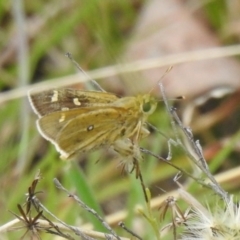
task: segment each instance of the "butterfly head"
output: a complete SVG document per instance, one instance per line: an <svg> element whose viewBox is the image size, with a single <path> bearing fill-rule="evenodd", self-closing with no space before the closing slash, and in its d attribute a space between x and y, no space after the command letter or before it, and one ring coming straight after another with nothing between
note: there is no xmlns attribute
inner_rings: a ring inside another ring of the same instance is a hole
<svg viewBox="0 0 240 240"><path fill-rule="evenodd" d="M157 102L155 98L148 94L141 96L142 100L141 98L141 109L144 115L151 115L155 110L157 106Z"/></svg>

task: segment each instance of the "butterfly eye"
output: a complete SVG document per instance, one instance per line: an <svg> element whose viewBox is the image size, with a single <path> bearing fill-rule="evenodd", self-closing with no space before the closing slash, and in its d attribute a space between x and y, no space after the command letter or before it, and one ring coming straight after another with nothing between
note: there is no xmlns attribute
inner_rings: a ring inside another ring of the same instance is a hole
<svg viewBox="0 0 240 240"><path fill-rule="evenodd" d="M143 112L147 113L151 111L152 107L152 104L150 102L147 102L143 103L143 104L142 108Z"/></svg>
<svg viewBox="0 0 240 240"><path fill-rule="evenodd" d="M146 95L142 102L142 110L143 114L149 115L153 113L155 110L157 106L157 102L154 98L150 98L147 94L147 97Z"/></svg>

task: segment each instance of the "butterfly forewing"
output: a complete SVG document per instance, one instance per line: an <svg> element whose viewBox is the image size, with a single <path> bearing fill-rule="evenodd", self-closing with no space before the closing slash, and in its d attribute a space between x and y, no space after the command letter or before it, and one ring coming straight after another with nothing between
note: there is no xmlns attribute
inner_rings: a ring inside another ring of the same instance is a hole
<svg viewBox="0 0 240 240"><path fill-rule="evenodd" d="M32 91L29 92L29 100L33 109L34 109L35 113L39 115L39 116L43 116L53 112L60 111L68 109L79 108L91 106L101 107L102 106L109 103L112 103L120 98L115 95L110 93L102 92L87 91L83 91L72 89L52 89L54 90L49 90L38 93L35 93Z"/></svg>

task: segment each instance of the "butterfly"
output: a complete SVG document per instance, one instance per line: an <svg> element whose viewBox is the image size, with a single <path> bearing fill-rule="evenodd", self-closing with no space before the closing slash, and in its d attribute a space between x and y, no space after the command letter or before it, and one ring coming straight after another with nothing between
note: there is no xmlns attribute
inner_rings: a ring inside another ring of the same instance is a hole
<svg viewBox="0 0 240 240"><path fill-rule="evenodd" d="M53 89L44 91L37 93L32 90L29 93L29 100L34 112L38 115L37 126L38 130L43 137L55 145L57 151L61 154L61 158L66 159L70 158L82 152L88 152L105 147L111 147L122 156L127 156L132 154L137 159L141 158L138 143L141 139L149 134L146 124L148 116L154 112L157 106L157 100L149 94L140 95L133 97L120 97L112 93L96 91L87 91L65 88L60 89Z"/></svg>

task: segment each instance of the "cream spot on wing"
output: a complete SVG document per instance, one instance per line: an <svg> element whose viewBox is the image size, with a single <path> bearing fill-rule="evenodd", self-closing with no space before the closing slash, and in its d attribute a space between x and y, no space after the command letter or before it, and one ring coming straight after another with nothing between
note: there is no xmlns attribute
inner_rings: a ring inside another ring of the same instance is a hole
<svg viewBox="0 0 240 240"><path fill-rule="evenodd" d="M82 105L81 104L81 103L78 98L73 98L73 103L78 106Z"/></svg>
<svg viewBox="0 0 240 240"><path fill-rule="evenodd" d="M51 98L51 102L57 102L58 100L58 91L57 90L53 90L53 96Z"/></svg>
<svg viewBox="0 0 240 240"><path fill-rule="evenodd" d="M90 125L87 127L87 131L92 131L94 129L94 125Z"/></svg>
<svg viewBox="0 0 240 240"><path fill-rule="evenodd" d="M66 115L63 113L61 113L61 118L60 116L59 122L61 122L65 121L65 119Z"/></svg>

